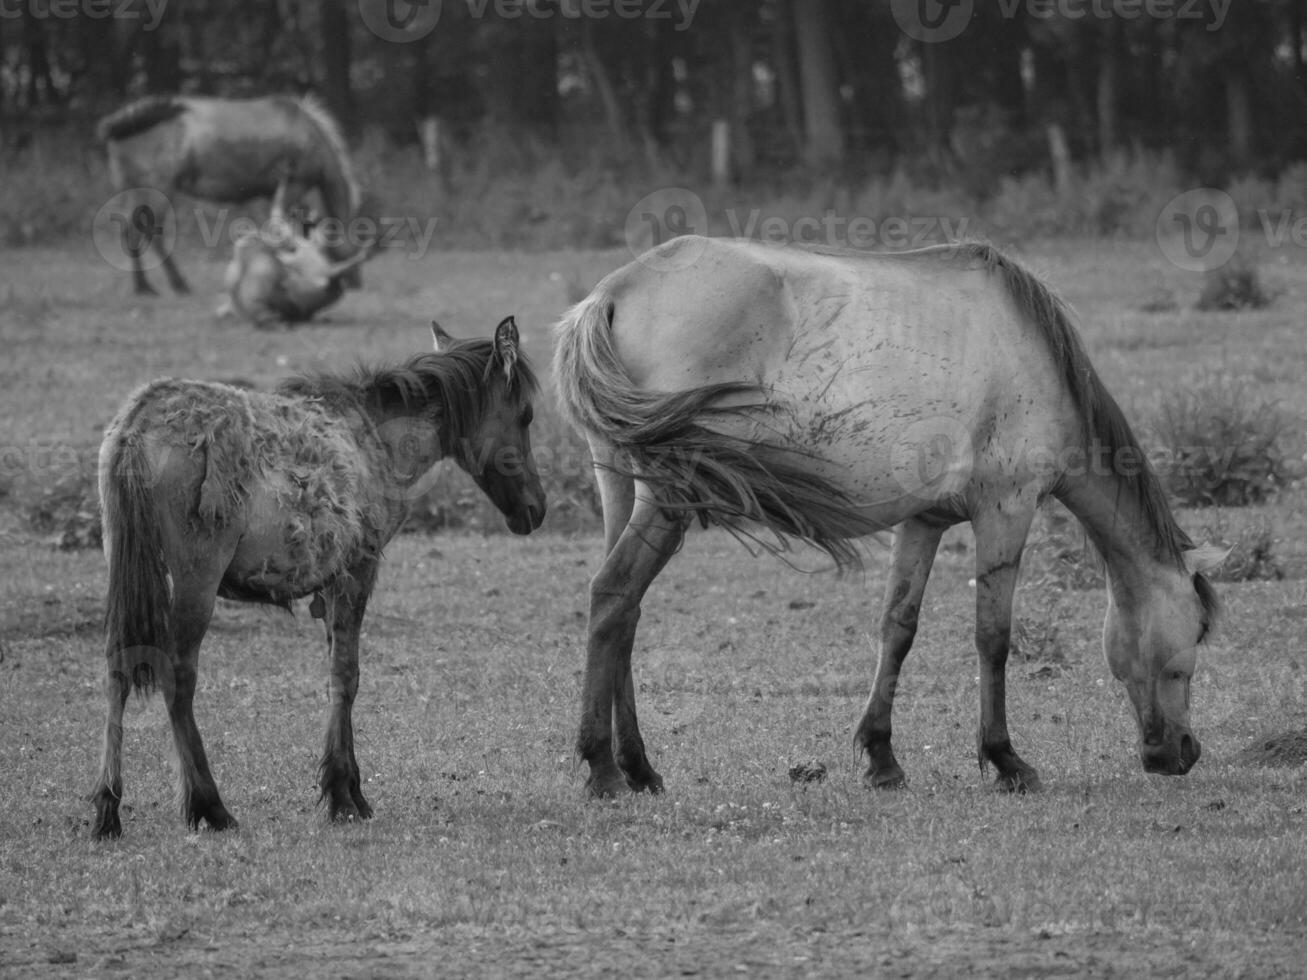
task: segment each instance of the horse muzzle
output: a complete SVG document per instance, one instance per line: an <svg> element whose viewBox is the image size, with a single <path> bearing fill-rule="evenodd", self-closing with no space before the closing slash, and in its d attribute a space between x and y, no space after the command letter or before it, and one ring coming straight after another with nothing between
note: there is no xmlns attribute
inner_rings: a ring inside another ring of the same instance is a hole
<svg viewBox="0 0 1307 980"><path fill-rule="evenodd" d="M1156 743L1144 742L1140 744L1140 757L1145 772L1167 775L1185 775L1201 757L1201 746L1191 734L1185 733L1177 740Z"/></svg>
<svg viewBox="0 0 1307 980"><path fill-rule="evenodd" d="M515 534L520 535L528 535L540 526L546 514L547 508L544 502L532 499L514 513L505 517L508 528Z"/></svg>

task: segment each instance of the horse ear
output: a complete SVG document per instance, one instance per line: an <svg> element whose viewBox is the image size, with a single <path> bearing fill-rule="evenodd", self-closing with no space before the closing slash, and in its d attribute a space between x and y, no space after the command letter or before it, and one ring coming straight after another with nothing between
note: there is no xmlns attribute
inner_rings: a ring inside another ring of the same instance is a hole
<svg viewBox="0 0 1307 980"><path fill-rule="evenodd" d="M448 334L440 324L436 320L432 320L431 325L435 352L441 352L446 350L454 343L455 338Z"/></svg>
<svg viewBox="0 0 1307 980"><path fill-rule="evenodd" d="M1231 553L1232 548L1222 549L1211 545L1207 545L1185 551L1184 556L1186 569L1192 574L1205 573L1213 570L1222 564Z"/></svg>
<svg viewBox="0 0 1307 980"><path fill-rule="evenodd" d="M499 323L495 331L494 338L494 351L495 355L503 365L506 378L511 379L519 356L519 332L513 316L509 316Z"/></svg>

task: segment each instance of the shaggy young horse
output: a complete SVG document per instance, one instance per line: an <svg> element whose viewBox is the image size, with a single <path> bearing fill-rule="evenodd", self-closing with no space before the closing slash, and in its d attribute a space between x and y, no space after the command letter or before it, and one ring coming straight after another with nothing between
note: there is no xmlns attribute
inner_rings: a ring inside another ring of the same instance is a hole
<svg viewBox="0 0 1307 980"><path fill-rule="evenodd" d="M1141 760L1146 771L1181 775L1201 754L1189 724L1189 691L1197 650L1214 619L1218 602L1203 572L1216 557L1197 550L1170 513L1161 487L1119 408L1101 383L1061 302L1027 270L984 244L942 246L896 254L838 253L688 237L676 239L609 275L559 323L556 374L562 408L590 442L603 508L607 555L592 584L578 754L589 764L588 790L601 796L663 787L639 736L631 671L632 647L643 594L678 546L691 519L735 529L759 525L821 546L843 567L859 563L851 538L895 527L875 678L855 739L868 758L867 785L893 788L906 782L891 746L891 710L896 681L917 627L922 595L942 532L970 520L976 537L976 643L980 666L979 760L997 769L997 787L1010 790L1038 789L1038 775L1012 748L1005 713L1005 669L1020 556L1038 504L1052 494L1076 515L1105 563L1109 582L1103 646L1114 675L1125 683L1137 717Z"/></svg>
<svg viewBox="0 0 1307 980"><path fill-rule="evenodd" d="M199 649L217 597L289 607L293 600L313 595L311 612L327 624L331 699L319 785L332 819L370 817L354 753L351 710L357 688L359 631L383 549L405 519L419 480L439 459L454 458L505 515L511 531L526 535L540 525L546 504L531 452L529 433L536 379L519 349L516 323L508 317L490 340L454 340L435 327L438 352L419 355L401 366L359 373L354 377L319 376L288 379L273 393L257 393L214 383L160 379L133 394L109 426L101 449L99 478L109 582L106 616L107 712L101 773L93 795L96 837L120 836L122 718L129 690L163 689L180 764L180 807L187 824L220 830L237 826L219 796L192 712Z"/></svg>
<svg viewBox="0 0 1307 980"><path fill-rule="evenodd" d="M118 191L156 190L171 200L178 192L215 203L242 204L257 198L270 198L284 179L293 201L316 190L324 217L346 223L358 213L362 197L339 128L328 112L312 97L273 96L251 99L228 99L193 96L149 96L132 103L100 121L96 134L107 146L111 181ZM169 283L176 293L189 291L167 248L160 217L139 204L122 227L123 245L132 262L134 287L137 294L155 294L142 268L142 255L152 247L158 252ZM338 262L349 258L355 250L343 244L333 247L331 258ZM356 288L362 280L354 269L345 284Z"/></svg>

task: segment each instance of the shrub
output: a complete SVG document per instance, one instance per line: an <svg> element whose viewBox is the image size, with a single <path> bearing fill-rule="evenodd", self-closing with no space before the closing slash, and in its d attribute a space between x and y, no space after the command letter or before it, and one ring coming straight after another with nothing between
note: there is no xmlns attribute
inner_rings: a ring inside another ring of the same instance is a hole
<svg viewBox="0 0 1307 980"><path fill-rule="evenodd" d="M1227 557L1209 576L1217 582L1234 582L1264 580L1282 580L1286 573L1273 553L1276 542L1269 521L1260 517L1237 528L1231 527L1231 521L1223 511L1217 510L1211 520L1202 526L1197 536L1199 540L1229 550Z"/></svg>
<svg viewBox="0 0 1307 980"><path fill-rule="evenodd" d="M1243 383L1210 376L1189 388L1171 392L1163 400L1153 428L1160 443L1158 470L1169 490L1187 506L1241 506L1259 503L1271 498L1298 475L1284 445L1287 432L1287 418L1273 402L1257 401Z"/></svg>
<svg viewBox="0 0 1307 980"><path fill-rule="evenodd" d="M1205 273L1203 289L1196 307L1201 311L1228 311L1263 308L1271 303L1273 296L1262 287L1256 266L1249 261L1236 256L1233 260L1221 266L1209 270Z"/></svg>

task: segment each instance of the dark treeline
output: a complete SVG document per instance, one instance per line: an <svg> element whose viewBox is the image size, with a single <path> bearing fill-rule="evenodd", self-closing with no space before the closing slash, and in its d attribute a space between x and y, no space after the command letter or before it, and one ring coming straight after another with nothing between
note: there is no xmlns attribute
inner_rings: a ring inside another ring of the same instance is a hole
<svg viewBox="0 0 1307 980"><path fill-rule="evenodd" d="M928 178L973 178L1108 157L1123 150L1167 150L1185 170L1214 181L1242 172L1272 172L1307 155L1307 76L1303 66L1306 0L707 0L434 0L414 5L402 0L0 0L0 134L13 145L44 124L93 116L133 96L154 92L230 94L317 91L356 138L378 129L396 143L417 142L421 119L438 119L452 146L479 128L491 127L536 145L572 147L613 161L706 168L715 122L721 163L735 180L795 169L861 175L905 168ZM913 17L963 17L927 39L910 36ZM421 39L401 43L384 36L397 18Z"/></svg>

